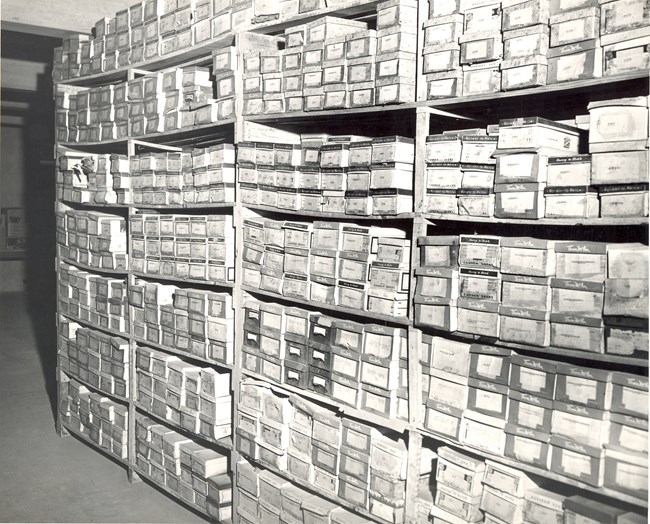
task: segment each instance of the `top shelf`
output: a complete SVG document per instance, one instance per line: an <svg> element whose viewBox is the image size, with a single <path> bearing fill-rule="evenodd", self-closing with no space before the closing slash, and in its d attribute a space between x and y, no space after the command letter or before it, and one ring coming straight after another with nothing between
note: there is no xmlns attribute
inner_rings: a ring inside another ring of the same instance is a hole
<svg viewBox="0 0 650 524"><path fill-rule="evenodd" d="M271 35L282 33L286 28L311 21L323 16L335 14L342 17L354 19L369 18L375 15L376 7L380 0L335 0L332 6L323 9L297 14L281 20L273 20L256 24L254 23L212 39L194 45L189 48L181 50L150 60L142 61L112 70L55 82L56 84L89 87L118 82L126 80L129 70L139 69L152 72L159 71L179 65L202 65L210 63L212 50L232 45L238 32L247 31Z"/></svg>

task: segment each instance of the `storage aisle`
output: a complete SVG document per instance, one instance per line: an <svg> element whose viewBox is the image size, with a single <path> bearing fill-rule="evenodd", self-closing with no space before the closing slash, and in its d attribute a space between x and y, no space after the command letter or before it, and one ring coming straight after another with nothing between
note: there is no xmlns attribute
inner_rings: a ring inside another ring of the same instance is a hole
<svg viewBox="0 0 650 524"><path fill-rule="evenodd" d="M0 327L2 333L0 351L0 522L205 522L202 518L187 510L146 483L131 485L127 479L126 470L73 437L59 438L55 431L55 422L44 376L55 377L55 337L51 337L51 358L41 361L33 325L43 325L48 320L37 314L33 323L27 311L26 300L22 294L2 294L0 298Z"/></svg>

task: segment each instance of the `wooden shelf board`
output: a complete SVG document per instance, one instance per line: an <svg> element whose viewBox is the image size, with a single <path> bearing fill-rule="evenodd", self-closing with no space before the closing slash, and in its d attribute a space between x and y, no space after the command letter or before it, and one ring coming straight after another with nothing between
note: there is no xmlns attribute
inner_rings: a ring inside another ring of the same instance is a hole
<svg viewBox="0 0 650 524"><path fill-rule="evenodd" d="M415 325L415 327L436 335L442 337L452 337L472 343L482 344L495 346L545 355L554 355L595 362L603 362L624 365L648 368L649 364L648 358L601 353L597 353L572 349L549 346L544 347L540 346L535 346L492 339L487 337L466 335L459 332L446 332L426 326Z"/></svg>
<svg viewBox="0 0 650 524"><path fill-rule="evenodd" d="M135 400L133 403L135 407L144 413L149 417L158 421L163 424L181 432L181 433L191 435L191 437L200 440L216 445L225 450L232 450L233 448L231 435L218 440L200 434L196 434L180 426L175 424L171 421L163 418L153 413L144 406Z"/></svg>
<svg viewBox="0 0 650 524"><path fill-rule="evenodd" d="M72 315L62 313L58 311L59 315L64 317L69 320L80 324L87 328L92 329L125 339L129 339L129 334L118 331L113 329L109 327L104 327L98 326L88 321L73 317Z"/></svg>
<svg viewBox="0 0 650 524"><path fill-rule="evenodd" d="M64 203L68 205L81 206L88 208L93 208L124 209L128 209L132 204L120 204L116 203L114 204L106 203L84 202L77 202L69 200L62 199L59 203Z"/></svg>
<svg viewBox="0 0 650 524"><path fill-rule="evenodd" d="M279 113L259 115L251 115L243 116L243 121L262 122L276 122L294 120L298 121L306 119L312 119L320 117L329 118L336 116L341 116L355 114L364 114L380 112L412 110L416 107L414 102L399 104L368 106L344 109L326 109L314 111L302 111Z"/></svg>
<svg viewBox="0 0 650 524"><path fill-rule="evenodd" d="M435 433L423 428L418 428L415 430L423 435L447 444L458 449L463 450L500 463L541 477L545 479L550 479L563 484L575 487L637 506L647 508L648 506L648 500L636 497L605 487L596 487L578 480L573 479L539 467L531 465L499 455L493 454L487 451L465 445L448 437Z"/></svg>
<svg viewBox="0 0 650 524"><path fill-rule="evenodd" d="M216 521L207 513L206 509L201 507L186 500L181 497L180 494L172 490L167 485L162 485L157 482L148 474L142 470L135 464L132 468L141 478L171 496L182 504L205 517L210 522L221 522L224 524L231 524L232 520L220 521Z"/></svg>
<svg viewBox="0 0 650 524"><path fill-rule="evenodd" d="M457 106L461 107L469 104L492 103L497 103L501 100L512 98L541 96L540 95L571 91L576 90L584 90L588 88L597 88L605 85L610 86L613 84L632 80L648 78L648 70L640 70L598 78L566 82L524 89L468 96L441 99L426 101L420 101L416 103L416 107L442 108L452 106Z"/></svg>
<svg viewBox="0 0 650 524"><path fill-rule="evenodd" d="M126 81L129 70L137 69L154 72L182 64L187 65L196 65L211 62L211 56L212 50L231 45L234 40L234 32L196 44L189 48L177 51L162 57L157 57L152 60L145 60L112 70L56 82L55 84L91 87L92 86Z"/></svg>
<svg viewBox="0 0 650 524"><path fill-rule="evenodd" d="M167 210L190 209L232 209L236 205L233 203L207 203L205 204L171 204L159 205L153 204L149 205L141 204L131 204L131 207L138 209L163 209Z"/></svg>
<svg viewBox="0 0 650 524"><path fill-rule="evenodd" d="M330 7L293 15L282 20L274 20L257 24L252 24L249 30L253 32L258 32L268 34L276 34L282 32L288 27L309 22L326 15L334 15L342 17L351 18L357 17L364 14L373 15L376 13L376 6L381 0L347 0L345 3L335 4Z"/></svg>
<svg viewBox="0 0 650 524"><path fill-rule="evenodd" d="M190 353L186 352L160 344L148 341L139 337L132 336L132 339L138 344L186 358L199 362L223 368L232 371L234 367L232 364L227 364L214 360L197 356Z"/></svg>
<svg viewBox="0 0 650 524"><path fill-rule="evenodd" d="M342 404L331 398L312 391L296 387L286 384L279 384L260 374L251 372L242 368L242 374L260 381L268 383L272 389L278 390L285 393L292 393L327 405L338 410L342 413L362 421L368 422L374 425L386 428L399 433L404 433L409 426L408 421L387 418L367 411Z"/></svg>
<svg viewBox="0 0 650 524"><path fill-rule="evenodd" d="M64 257L60 257L60 261L73 266L95 273L101 273L127 277L128 270L119 270L104 268L98 268L81 263Z"/></svg>
<svg viewBox="0 0 650 524"><path fill-rule="evenodd" d="M61 426L63 427L72 434L92 447L98 450L115 461L128 468L129 464L128 459L126 459L119 457L107 449L103 448L93 441L85 434L73 429L70 425L62 421L61 422Z"/></svg>
<svg viewBox="0 0 650 524"><path fill-rule="evenodd" d="M500 224L521 224L537 226L568 226L572 227L595 226L616 226L645 225L649 223L648 217L629 217L619 218L615 217L597 218L556 219L552 218L528 219L517 219L486 217L464 216L451 214L429 213L424 213L425 219L431 222L437 221L487 223Z"/></svg>
<svg viewBox="0 0 650 524"><path fill-rule="evenodd" d="M404 326L410 326L411 323L408 317L396 317L348 307L327 304L318 302L317 307L321 309L345 315L353 315L367 319L374 322L382 322ZM307 300L290 297L286 297L282 295L248 286L242 285L242 290L252 294L261 295L279 300L286 301L307 306L312 308L316 307L314 302Z"/></svg>
<svg viewBox="0 0 650 524"><path fill-rule="evenodd" d="M306 481L285 470L279 470L267 464L263 461L241 454L249 461L263 468L268 470L306 490L316 494L336 504L379 524L388 524L388 522L377 516L372 514L366 509L358 506L346 500L342 499L336 495L319 488L314 484Z"/></svg>
<svg viewBox="0 0 650 524"><path fill-rule="evenodd" d="M294 216L304 216L318 218L325 220L329 219L357 221L361 220L365 221L370 220L380 221L389 220L393 220L410 219L414 217L414 213L404 213L397 215L351 215L338 213L306 211L298 211L268 206L243 204L243 207L255 211L263 211L275 213L288 214Z"/></svg>
<svg viewBox="0 0 650 524"><path fill-rule="evenodd" d="M192 284L225 288L230 289L234 289L234 284L231 282L217 282L204 280L188 279L183 279L175 277L170 277L137 272L132 271L131 274L139 278L171 282L179 284Z"/></svg>
<svg viewBox="0 0 650 524"><path fill-rule="evenodd" d="M65 374L68 378L76 381L82 384L94 392L101 395L124 404L129 404L129 397L124 397L114 394L106 392L98 387L94 386L87 381L77 376L75 376L64 370L58 367L59 372ZM60 353L57 354L60 355Z"/></svg>

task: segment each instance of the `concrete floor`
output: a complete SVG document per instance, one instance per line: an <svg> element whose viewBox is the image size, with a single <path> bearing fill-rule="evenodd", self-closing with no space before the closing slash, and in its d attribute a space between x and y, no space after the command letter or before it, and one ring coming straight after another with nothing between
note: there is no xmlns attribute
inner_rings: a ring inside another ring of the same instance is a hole
<svg viewBox="0 0 650 524"><path fill-rule="evenodd" d="M54 315L48 307L37 299L30 308L23 294L0 294L0 522L36 522L195 523L206 521L146 483L129 484L125 469L74 437L61 438L56 434L54 413L56 350Z"/></svg>

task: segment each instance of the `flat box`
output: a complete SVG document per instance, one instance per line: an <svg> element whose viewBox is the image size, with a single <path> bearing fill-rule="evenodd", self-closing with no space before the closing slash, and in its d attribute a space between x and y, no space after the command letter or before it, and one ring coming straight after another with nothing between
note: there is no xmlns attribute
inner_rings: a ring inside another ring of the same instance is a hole
<svg viewBox="0 0 650 524"><path fill-rule="evenodd" d="M579 155L567 157L548 157L547 178L548 186L555 187L567 187L588 186L591 182L591 171L592 167L590 155Z"/></svg>
<svg viewBox="0 0 650 524"><path fill-rule="evenodd" d="M481 499L480 508L487 514L486 522L492 523L509 522L523 522L523 517L524 499L513 496L509 493L497 490L491 487L486 485Z"/></svg>
<svg viewBox="0 0 650 524"><path fill-rule="evenodd" d="M435 297L421 297L415 296L415 324L421 326L428 326L445 331L456 331L457 327L457 311L456 300L447 298Z"/></svg>
<svg viewBox="0 0 650 524"><path fill-rule="evenodd" d="M426 148L425 161L428 163L459 163L461 159L462 149L462 139L460 135L456 134L443 134L439 135L430 135L426 137Z"/></svg>
<svg viewBox="0 0 650 524"><path fill-rule="evenodd" d="M447 267L456 265L458 263L459 239L458 235L450 235L448 236L437 236L421 237L417 239L417 244L420 249L420 265L424 267Z"/></svg>
<svg viewBox="0 0 650 524"><path fill-rule="evenodd" d="M499 424L497 419L497 425L493 425L491 417L480 418L472 412L466 411L463 416L460 433L460 442L474 448L498 455L503 455L505 450L505 434L503 430L503 424Z"/></svg>
<svg viewBox="0 0 650 524"><path fill-rule="evenodd" d="M559 13L551 15L550 20L551 31L550 32L550 43L551 47L556 47L600 37L600 9L597 7L585 7L578 9Z"/></svg>
<svg viewBox="0 0 650 524"><path fill-rule="evenodd" d="M556 313L569 314L592 318L601 318L603 309L603 285L598 282L589 282L578 280L551 278L552 298L552 304L551 309L552 313Z"/></svg>
<svg viewBox="0 0 650 524"><path fill-rule="evenodd" d="M498 302L500 299L501 286L500 273L495 270L468 268L461 267L459 271L459 297L464 299L493 301Z"/></svg>
<svg viewBox="0 0 650 524"><path fill-rule="evenodd" d="M474 7L464 9L465 20L464 23L464 34L493 31L498 34L501 30L502 24L502 11L500 3L491 3L486 2Z"/></svg>
<svg viewBox="0 0 650 524"><path fill-rule="evenodd" d="M610 428L609 439L606 446L609 449L621 451L628 451L643 453L647 455L648 447L647 433L648 427L648 423L647 419L615 413L610 414Z"/></svg>
<svg viewBox="0 0 650 524"><path fill-rule="evenodd" d="M462 34L464 22L463 14L452 14L441 17L437 17L423 22L424 36L424 46L438 46L450 43L458 43L459 38Z"/></svg>
<svg viewBox="0 0 650 524"><path fill-rule="evenodd" d="M646 98L642 97L626 98L600 102L591 102L588 106L590 116L589 143L590 152L608 151L612 150L612 142L620 144L614 150L646 149L648 136L648 103Z"/></svg>
<svg viewBox="0 0 650 524"><path fill-rule="evenodd" d="M460 64L469 64L497 60L503 57L503 44L499 33L486 32L484 33L471 33L460 37Z"/></svg>
<svg viewBox="0 0 650 524"><path fill-rule="evenodd" d="M458 298L458 271L451 268L416 268L415 272L417 280L416 295L423 297L436 297L454 299Z"/></svg>
<svg viewBox="0 0 650 524"><path fill-rule="evenodd" d="M553 121L538 117L531 117L527 118L499 120L499 131L498 150L516 149L520 152L534 152L557 151L563 155L578 153L580 133L578 128L567 126Z"/></svg>
<svg viewBox="0 0 650 524"><path fill-rule="evenodd" d="M460 235L460 247L458 253L458 264L462 266L485 269L499 269L501 261L501 251L500 247L501 237L482 235Z"/></svg>
<svg viewBox="0 0 650 524"><path fill-rule="evenodd" d="M648 184L642 183L640 184L624 184L618 185L600 186L598 190L600 198L600 217L643 217L648 216Z"/></svg>
<svg viewBox="0 0 650 524"><path fill-rule="evenodd" d="M598 319L561 314L559 315L551 315L551 345L561 347L599 353L604 353L604 330L602 326L602 322Z"/></svg>
<svg viewBox="0 0 650 524"><path fill-rule="evenodd" d="M480 497L461 497L458 492L450 488L443 484L439 484L436 489L435 502L436 507L440 508L461 519L466 522L476 522L483 518L479 508L480 502Z"/></svg>
<svg viewBox="0 0 650 524"><path fill-rule="evenodd" d="M481 63L473 65L467 65L463 66L463 96L468 96L498 92L501 88L501 75L500 64L497 60L491 62Z"/></svg>
<svg viewBox="0 0 650 524"><path fill-rule="evenodd" d="M607 449L605 453L605 465L604 486L627 493L640 499L645 499L648 495L648 459L647 454L615 451Z"/></svg>
<svg viewBox="0 0 650 524"><path fill-rule="evenodd" d="M359 409L366 410L384 417L394 417L397 410L397 401L396 390L384 390L373 386L369 384L361 384L360 394Z"/></svg>
<svg viewBox="0 0 650 524"><path fill-rule="evenodd" d="M330 16L326 16L316 20L305 24L306 44L321 42L325 42L330 38L366 30L368 27L367 23L343 19Z"/></svg>
<svg viewBox="0 0 650 524"><path fill-rule="evenodd" d="M580 405L566 403L555 400L553 405L554 409L553 413L551 433L555 435L560 435L573 441L598 448L603 446L607 441L610 427L609 420L609 412Z"/></svg>
<svg viewBox="0 0 650 524"><path fill-rule="evenodd" d="M606 249L606 244L597 242L577 242L565 241L563 242L556 242L555 246L556 256L556 276L559 278L597 282L603 282L606 277L606 266L607 262Z"/></svg>
<svg viewBox="0 0 650 524"><path fill-rule="evenodd" d="M648 248L642 244L637 243L623 244L608 244L607 249L607 255L608 277L616 279L633 278L647 278L648 274Z"/></svg>
<svg viewBox="0 0 650 524"><path fill-rule="evenodd" d="M508 31L533 26L540 24L547 24L550 16L550 2L547 0L541 2L534 0L517 3L513 5L503 6L502 23L502 31Z"/></svg>
<svg viewBox="0 0 650 524"><path fill-rule="evenodd" d="M605 284L605 289L603 315L621 315L640 318L648 318L648 279L606 279Z"/></svg>
<svg viewBox="0 0 650 524"><path fill-rule="evenodd" d="M648 414L647 396L648 388L648 381L647 377L640 376L621 372L612 372L612 379L613 386L612 390L611 411L635 417L647 418Z"/></svg>
<svg viewBox="0 0 650 524"><path fill-rule="evenodd" d="M648 338L648 332L642 328L629 327L624 326L620 327L605 327L606 339L606 348L608 354L631 355L636 351L646 351L649 345Z"/></svg>
<svg viewBox="0 0 650 524"><path fill-rule="evenodd" d="M511 371L510 388L522 392L529 393L547 399L553 399L555 391L556 365L554 362L536 358L519 355L513 355L511 362Z"/></svg>
<svg viewBox="0 0 650 524"><path fill-rule="evenodd" d="M567 477L575 479L597 487L602 486L604 478L604 450L593 448L572 442L571 440L563 438L559 436L553 436L551 441L552 445L552 450L551 471ZM569 508L565 505L565 513L568 513Z"/></svg>
<svg viewBox="0 0 650 524"><path fill-rule="evenodd" d="M613 2L599 2L601 5L601 18L600 35L606 35L627 31L649 26L650 24L650 18L647 12L644 8L644 3L637 0L625 0Z"/></svg>
<svg viewBox="0 0 650 524"><path fill-rule="evenodd" d="M503 32L504 48L504 59L509 60L524 59L537 56L541 57L545 57L548 51L549 31L549 27L546 23L515 30ZM518 5L525 5L529 2L525 2Z"/></svg>
<svg viewBox="0 0 650 524"><path fill-rule="evenodd" d="M504 218L536 219L544 217L545 207L545 202L543 196L543 185L534 183L520 183L518 184L496 184L494 188L495 194L495 217Z"/></svg>
<svg viewBox="0 0 650 524"><path fill-rule="evenodd" d="M468 377L488 381L496 384L507 385L509 377L511 350L503 348L478 344L472 344L470 347L470 363Z"/></svg>
<svg viewBox="0 0 650 524"><path fill-rule="evenodd" d="M541 277L521 275L502 274L502 284L501 303L502 307L515 308L520 308L542 312L549 312L551 303L551 297L548 277Z"/></svg>
<svg viewBox="0 0 650 524"><path fill-rule="evenodd" d="M438 337L432 337L432 345L431 360L428 364L436 371L437 376L453 381L457 381L460 376L465 382L470 368L470 344L459 342Z"/></svg>
<svg viewBox="0 0 650 524"><path fill-rule="evenodd" d="M458 379L454 382L432 375L429 381L428 399L451 407L458 411L458 413L451 413L459 416L462 411L467 408L467 401L469 392L468 385L459 381Z"/></svg>
<svg viewBox="0 0 650 524"><path fill-rule="evenodd" d="M610 524L619 523L618 517L625 513L625 509L619 508L593 499L593 498L580 495L575 495L568 498L564 501L564 506L566 517L570 522L597 522L605 524Z"/></svg>
<svg viewBox="0 0 650 524"><path fill-rule="evenodd" d="M558 364L557 373L555 399L564 402L583 405L602 410L610 410L612 395L612 385L610 372L564 364Z"/></svg>
<svg viewBox="0 0 650 524"><path fill-rule="evenodd" d="M479 496L482 490L482 481L485 471L485 461L466 452L462 452L449 447L443 446L438 449L438 460L436 472L436 481L458 491L462 494L471 497Z"/></svg>
<svg viewBox="0 0 650 524"><path fill-rule="evenodd" d="M602 77L602 49L599 44L599 40L585 40L585 41L549 49L548 58L548 70L547 83L552 84L566 81L581 80ZM578 151L572 151L573 154Z"/></svg>
<svg viewBox="0 0 650 524"><path fill-rule="evenodd" d="M499 310L500 326L499 336L501 340L518 343L523 343L541 347L548 346L550 341L550 326L547 312L515 307L500 306Z"/></svg>
<svg viewBox="0 0 650 524"><path fill-rule="evenodd" d="M458 331L475 335L481 335L489 337L498 337L500 328L498 308L498 303L488 301L469 299L459 299L457 303L458 307Z"/></svg>
<svg viewBox="0 0 650 524"><path fill-rule="evenodd" d="M460 63L460 48L459 44L449 44L444 46L436 46L432 48L425 48L423 55L424 60L423 65L422 72L428 75L434 73L440 73L459 69Z"/></svg>
<svg viewBox="0 0 650 524"><path fill-rule="evenodd" d="M512 390L509 392L510 400L510 409L508 419L509 424L532 429L538 432L548 434L551 430L553 401L551 400L527 393Z"/></svg>
<svg viewBox="0 0 650 524"><path fill-rule="evenodd" d="M630 40L626 40L608 45L604 45L603 52L604 56L603 71L603 76L614 75L630 71L634 71L646 69L650 68L650 51L647 46L650 42L650 37L643 37Z"/></svg>

